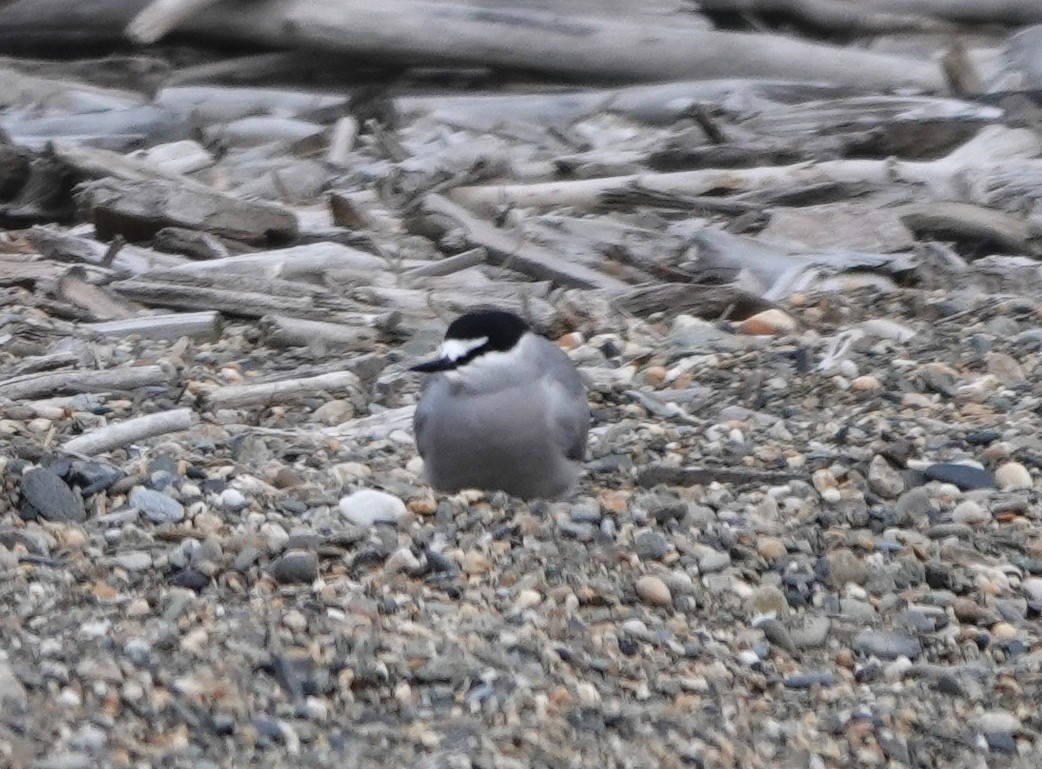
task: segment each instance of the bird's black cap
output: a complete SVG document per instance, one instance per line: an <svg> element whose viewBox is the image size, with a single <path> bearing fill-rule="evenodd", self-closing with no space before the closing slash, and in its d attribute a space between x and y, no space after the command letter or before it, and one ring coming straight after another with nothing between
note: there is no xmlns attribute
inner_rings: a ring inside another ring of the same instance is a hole
<svg viewBox="0 0 1042 769"><path fill-rule="evenodd" d="M463 342L474 340L486 340L481 344L467 351L464 355L454 358L441 357L415 366L410 370L429 373L454 369L488 352L505 352L511 350L525 333L530 330L529 325L520 317L508 311L498 310L480 310L464 314L455 319L448 328L445 335L445 342L456 340Z"/></svg>

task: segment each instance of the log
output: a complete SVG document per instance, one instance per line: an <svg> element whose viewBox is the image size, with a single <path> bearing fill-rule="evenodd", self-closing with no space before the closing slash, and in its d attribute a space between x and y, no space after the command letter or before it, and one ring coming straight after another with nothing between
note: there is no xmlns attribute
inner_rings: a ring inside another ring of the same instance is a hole
<svg viewBox="0 0 1042 769"><path fill-rule="evenodd" d="M558 12L415 0L398 0L392 5L365 0L259 0L244 10L240 4L219 3L186 20L179 29L191 37L334 51L396 64L458 65L531 70L574 78L643 82L690 78L737 77L773 77L885 89L906 86L937 90L945 85L939 68L930 63L869 52L798 41L781 36L710 31L694 24L586 16L569 17ZM33 38L53 44L57 36L82 40L113 39L145 5L144 0L95 0L69 13L66 0L19 0L0 10L0 44L28 44Z"/></svg>
<svg viewBox="0 0 1042 769"><path fill-rule="evenodd" d="M335 323L270 315L261 318L259 326L265 336L265 342L274 347L287 347L306 346L317 342L338 348L357 349L370 349L381 332L389 332L396 329L401 319L400 313L391 312L380 315L359 316L360 324L350 324L343 322Z"/></svg>
<svg viewBox="0 0 1042 769"><path fill-rule="evenodd" d="M327 316L331 313L317 307L312 296L274 296L260 292L203 287L163 281L126 280L110 284L110 288L124 296L149 306L164 307L187 310L216 310L226 314L244 317L259 318L267 314L287 314L302 317Z"/></svg>
<svg viewBox="0 0 1042 769"><path fill-rule="evenodd" d="M156 365L119 368L104 370L77 370L54 373L35 374L17 377L0 382L0 398L7 398L12 400L27 399L56 394L100 392L114 390L131 390L141 387L166 384L169 378L162 368Z"/></svg>
<svg viewBox="0 0 1042 769"><path fill-rule="evenodd" d="M146 415L103 427L69 440L60 447L64 452L92 456L139 441L156 436L189 429L193 420L193 411L189 408L182 408Z"/></svg>
<svg viewBox="0 0 1042 769"><path fill-rule="evenodd" d="M376 273L385 271L388 266L384 259L366 252L336 243L316 243L286 248L190 263L177 268L171 273L198 275L247 275L253 278L295 280L320 276L332 270L346 271L369 277Z"/></svg>
<svg viewBox="0 0 1042 769"><path fill-rule="evenodd" d="M957 197L965 188L964 174L972 171L984 177L1007 164L1018 165L1011 162L1036 157L1042 148L1039 138L1025 130L993 125L983 129L971 140L941 159L925 162L886 160L841 160L744 169L707 169L670 173L633 175L576 181L549 182L534 184L456 187L447 194L452 201L479 211L491 211L503 205L539 208L565 206L594 208L605 195L617 195L635 186L656 192L702 195L712 190L742 192L778 187L801 187L824 183L890 185L896 182L926 185L936 197Z"/></svg>
<svg viewBox="0 0 1042 769"><path fill-rule="evenodd" d="M101 267L109 254L109 246L96 240L71 234L49 226L34 226L26 234L27 239L41 254L52 260L75 263L82 262ZM182 257L125 244L112 258L108 266L117 271L136 275L159 269L168 269L184 265L188 260Z"/></svg>
<svg viewBox="0 0 1042 769"><path fill-rule="evenodd" d="M620 281L583 265L573 264L538 247L526 243L518 236L500 229L475 217L467 210L438 194L429 194L423 199L420 208L425 217L420 226L428 226L443 233L453 229L459 229L470 248L481 247L486 248L491 263L517 270L539 280L549 280L563 286L583 288L616 289L626 285Z"/></svg>
<svg viewBox="0 0 1042 769"><path fill-rule="evenodd" d="M200 400L205 407L214 410L221 409L246 408L263 405L272 405L288 402L303 396L314 396L322 392L341 391L360 387L360 378L349 370L312 377L257 384L224 386L209 390L202 394Z"/></svg>
<svg viewBox="0 0 1042 769"><path fill-rule="evenodd" d="M405 280L432 277L441 277L453 274L486 263L488 259L488 251L483 246L465 251L454 256L439 260L407 270L401 273L401 278Z"/></svg>
<svg viewBox="0 0 1042 769"><path fill-rule="evenodd" d="M57 281L56 294L65 301L88 312L94 320L126 319L134 315L134 308L114 298L104 287L91 284L84 279L84 270L80 267L71 268Z"/></svg>
<svg viewBox="0 0 1042 769"><path fill-rule="evenodd" d="M107 239L119 234L129 241L149 240L163 227L175 226L201 230L247 243L265 245L288 241L298 232L297 218L291 211L272 203L244 200L212 190L158 178L145 182L135 182L108 177L82 186L77 196L79 202L88 210L100 238Z"/></svg>
<svg viewBox="0 0 1042 769"><path fill-rule="evenodd" d="M86 324L83 329L104 337L120 339L133 335L145 339L177 340L182 337L206 340L219 339L221 326L220 314L214 310L193 313L179 313L145 316L99 323Z"/></svg>
<svg viewBox="0 0 1042 769"><path fill-rule="evenodd" d="M913 232L945 240L967 240L977 244L983 243L1013 253L1027 254L1042 258L1042 233L1030 223L1006 213L968 203L948 202L938 202L917 206L911 206L901 212L901 220Z"/></svg>
<svg viewBox="0 0 1042 769"><path fill-rule="evenodd" d="M833 31L853 31L861 33L886 33L906 31L934 32L951 30L951 25L942 23L937 19L919 14L909 8L910 3L892 11L871 8L871 2L859 4L837 0L699 0L699 6L703 12L725 12L747 14L783 14L818 29Z"/></svg>
<svg viewBox="0 0 1042 769"><path fill-rule="evenodd" d="M773 77L876 88L911 86L932 89L944 87L940 69L929 63L861 51L801 42L780 36L708 31L698 26L675 23L671 25L590 16L572 17L542 11L495 8L427 0L399 0L391 5L360 0L269 0L253 5L248 16L220 4L190 22L186 28L194 32L329 50L405 63L451 64L533 70L576 78L639 82L692 78L735 77Z"/></svg>

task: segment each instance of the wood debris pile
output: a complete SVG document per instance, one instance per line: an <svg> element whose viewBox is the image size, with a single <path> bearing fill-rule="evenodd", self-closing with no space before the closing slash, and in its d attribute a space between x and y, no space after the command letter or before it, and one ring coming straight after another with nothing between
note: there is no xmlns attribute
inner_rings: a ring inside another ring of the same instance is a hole
<svg viewBox="0 0 1042 769"><path fill-rule="evenodd" d="M214 336L223 317L253 318L273 345L357 348L395 339L433 318L491 302L521 311L547 333L594 326L607 313L694 315L737 322L800 292L868 282L878 286L974 286L1015 291L1037 283L1042 160L1035 98L1042 73L1042 27L1036 2L863 2L779 0L658 0L635 9L614 0L574 0L561 6L529 0L510 7L488 2L280 0L246 3L193 0L15 0L0 7L0 161L0 287L5 303L25 302L92 335L167 338Z"/></svg>

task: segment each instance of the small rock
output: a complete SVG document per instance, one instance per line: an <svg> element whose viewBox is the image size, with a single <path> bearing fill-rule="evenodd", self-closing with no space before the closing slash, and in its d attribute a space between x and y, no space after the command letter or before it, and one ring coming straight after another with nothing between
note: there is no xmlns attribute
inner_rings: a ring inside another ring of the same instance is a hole
<svg viewBox="0 0 1042 769"><path fill-rule="evenodd" d="M863 630L854 637L852 647L857 651L867 656L873 656L886 660L893 660L903 656L913 660L922 653L922 647L918 640L910 636L895 632L870 630Z"/></svg>
<svg viewBox="0 0 1042 769"><path fill-rule="evenodd" d="M669 605L672 601L672 596L670 590L662 580L652 575L645 575L638 579L635 586L638 596L646 603L657 606L664 606Z"/></svg>
<svg viewBox="0 0 1042 769"><path fill-rule="evenodd" d="M670 546L668 539L663 535L656 531L646 530L638 533L634 538L633 545L633 549L636 555L642 559L652 559L657 560L661 559L669 552Z"/></svg>
<svg viewBox="0 0 1042 769"><path fill-rule="evenodd" d="M316 554L307 551L297 550L289 550L274 561L269 568L269 572L274 579L281 584L302 583L311 583L318 577L318 558Z"/></svg>
<svg viewBox="0 0 1042 769"><path fill-rule="evenodd" d="M1011 713L999 709L982 713L976 720L975 725L980 731L985 733L1014 734L1020 731L1022 727L1021 720Z"/></svg>
<svg viewBox="0 0 1042 769"><path fill-rule="evenodd" d="M129 498L129 504L144 513L147 518L156 524L180 522L184 517L184 507L177 501L163 493L140 486L135 486L131 491Z"/></svg>
<svg viewBox="0 0 1042 769"><path fill-rule="evenodd" d="M859 585L864 583L868 576L868 566L849 549L842 549L831 553L826 558L829 569L829 582L834 588L839 589L850 583Z"/></svg>
<svg viewBox="0 0 1042 769"><path fill-rule="evenodd" d="M151 567L153 562L152 558L148 553L140 551L135 551L117 554L112 560L115 565L128 571L142 571Z"/></svg>
<svg viewBox="0 0 1042 769"><path fill-rule="evenodd" d="M740 322L737 326L739 333L747 335L775 335L790 332L796 329L796 321L786 313L778 309L771 308L756 314Z"/></svg>
<svg viewBox="0 0 1042 769"><path fill-rule="evenodd" d="M354 417L354 407L348 400L332 400L320 406L314 411L313 416L315 421L331 426L339 425L350 420Z"/></svg>
<svg viewBox="0 0 1042 769"><path fill-rule="evenodd" d="M995 472L995 482L997 487L1001 490L1019 490L1032 488L1033 484L1032 478L1027 468L1022 464L1018 462L1009 462L999 466Z"/></svg>
<svg viewBox="0 0 1042 769"><path fill-rule="evenodd" d="M877 377L870 375L863 375L854 378L850 383L851 389L856 392L869 392L881 389L882 385Z"/></svg>
<svg viewBox="0 0 1042 769"><path fill-rule="evenodd" d="M933 511L933 507L928 489L921 487L908 490L898 498L894 506L899 522L914 522L927 519Z"/></svg>
<svg viewBox="0 0 1042 769"><path fill-rule="evenodd" d="M82 499L58 475L48 468L36 467L25 472L21 478L22 517L30 520L39 517L50 521L73 522L82 522L87 518Z"/></svg>
<svg viewBox="0 0 1042 769"><path fill-rule="evenodd" d="M763 585L753 591L746 601L746 609L750 614L759 615L772 615L780 620L788 617L790 610L787 599L781 589L773 585Z"/></svg>
<svg viewBox="0 0 1042 769"><path fill-rule="evenodd" d="M828 617L820 615L805 615L800 622L794 624L789 627L789 634L792 641L797 648L815 648L824 646L831 631L831 621Z"/></svg>
<svg viewBox="0 0 1042 769"><path fill-rule="evenodd" d="M249 505L249 500L238 490L230 487L223 490L220 495L220 503L223 509L229 512L236 513L241 511Z"/></svg>
<svg viewBox="0 0 1042 769"><path fill-rule="evenodd" d="M904 490L904 480L900 472L891 466L889 462L880 455L876 455L870 465L868 475L868 482L870 489L881 497L888 499L897 498Z"/></svg>
<svg viewBox="0 0 1042 769"><path fill-rule="evenodd" d="M8 663L0 658L0 714L5 720L19 718L24 714L28 706L28 702L26 690Z"/></svg>
<svg viewBox="0 0 1042 769"><path fill-rule="evenodd" d="M1042 578L1038 577L1029 577L1021 582L1021 590L1031 599L1038 602L1042 602Z"/></svg>
<svg viewBox="0 0 1042 769"><path fill-rule="evenodd" d="M778 561L787 554L787 550L782 540L772 537L761 537L757 543L757 551L759 555L769 562Z"/></svg>
<svg viewBox="0 0 1042 769"><path fill-rule="evenodd" d="M944 483L950 483L962 490L971 490L995 487L995 480L986 470L968 465L953 463L939 463L928 466L923 472L924 478L928 481L938 481Z"/></svg>
<svg viewBox="0 0 1042 769"><path fill-rule="evenodd" d="M964 524L972 526L985 524L992 520L991 514L981 505L975 501L971 500L964 500L957 505L952 513L952 521L956 523Z"/></svg>
<svg viewBox="0 0 1042 769"><path fill-rule="evenodd" d="M1004 353L990 352L987 356L987 372L995 377L1001 383L1006 386L1015 386L1025 383L1026 379L1023 369L1013 357Z"/></svg>
<svg viewBox="0 0 1042 769"><path fill-rule="evenodd" d="M370 526L380 523L397 524L408 516L408 509L402 500L388 493L370 489L363 489L341 499L339 503L339 508L342 514L352 523L362 526Z"/></svg>
<svg viewBox="0 0 1042 769"><path fill-rule="evenodd" d="M491 569L491 563L487 557L479 550L470 550L464 556L462 564L462 568L465 573L471 575L478 575L486 573Z"/></svg>

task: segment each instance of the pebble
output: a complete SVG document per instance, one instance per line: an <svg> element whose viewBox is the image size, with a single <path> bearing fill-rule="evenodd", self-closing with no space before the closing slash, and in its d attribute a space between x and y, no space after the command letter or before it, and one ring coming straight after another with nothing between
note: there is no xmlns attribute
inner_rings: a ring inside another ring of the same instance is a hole
<svg viewBox="0 0 1042 769"><path fill-rule="evenodd" d="M975 501L971 500L964 500L958 504L952 512L952 521L956 523L964 524L972 526L981 525L992 521L992 517L989 511Z"/></svg>
<svg viewBox="0 0 1042 769"><path fill-rule="evenodd" d="M897 498L904 490L904 479L899 471L891 466L889 462L880 455L876 455L870 465L868 475L868 482L870 489L881 497L888 499Z"/></svg>
<svg viewBox="0 0 1042 769"><path fill-rule="evenodd" d="M270 564L269 571L272 577L281 584L302 583L309 583L318 578L318 556L310 552L299 550L289 550Z"/></svg>
<svg viewBox="0 0 1042 769"><path fill-rule="evenodd" d="M337 426L352 419L355 414L355 410L350 401L337 399L329 401L321 405L314 411L313 416L315 421L330 426Z"/></svg>
<svg viewBox="0 0 1042 769"><path fill-rule="evenodd" d="M776 335L794 331L797 325L794 318L781 310L772 308L753 315L737 324L737 329L741 334L750 335Z"/></svg>
<svg viewBox="0 0 1042 769"><path fill-rule="evenodd" d="M462 568L465 573L469 575L480 575L489 572L492 566L490 561L485 554L478 550L469 550L464 556L462 563Z"/></svg>
<svg viewBox="0 0 1042 769"><path fill-rule="evenodd" d="M129 504L142 512L151 521L158 524L169 523L176 523L182 521L185 515L184 507L176 500L163 493L140 486L136 486L130 491Z"/></svg>
<svg viewBox="0 0 1042 769"><path fill-rule="evenodd" d="M928 466L922 473L927 481L939 481L945 483L950 483L962 490L969 490L991 488L995 486L995 480L988 471L968 465L953 463L941 463Z"/></svg>
<svg viewBox="0 0 1042 769"><path fill-rule="evenodd" d="M870 392L880 390L882 385L877 377L870 375L860 375L851 380L850 385L851 389L856 392Z"/></svg>
<svg viewBox="0 0 1042 769"><path fill-rule="evenodd" d="M670 550L670 544L667 538L659 532L650 530L644 530L635 535L633 543L633 550L636 555L642 559L648 559L661 560Z"/></svg>
<svg viewBox="0 0 1042 769"><path fill-rule="evenodd" d="M835 589L841 589L849 583L860 585L864 583L868 577L868 566L849 549L842 549L830 553L826 558L828 565L829 582Z"/></svg>
<svg viewBox="0 0 1042 769"><path fill-rule="evenodd" d="M672 601L672 596L670 591L663 580L653 575L644 575L638 579L635 586L638 596L646 603L657 606L664 606L669 605Z"/></svg>
<svg viewBox="0 0 1042 769"><path fill-rule="evenodd" d="M364 489L342 498L339 502L339 508L341 512L350 522L360 526L372 526L379 523L398 524L408 517L408 510L404 502L397 497L381 491L370 489Z"/></svg>
<svg viewBox="0 0 1042 769"><path fill-rule="evenodd" d="M1018 462L1008 462L997 468L995 472L995 483L998 488L1005 491L1029 489L1033 486L1031 474L1025 466Z"/></svg>
<svg viewBox="0 0 1042 769"><path fill-rule="evenodd" d="M153 563L152 556L145 552L137 551L131 552L121 553L113 557L113 563L119 567L128 571L142 571L151 567Z"/></svg>
<svg viewBox="0 0 1042 769"><path fill-rule="evenodd" d="M1030 577L1023 580L1021 584L1022 591L1032 600L1042 603L1042 577Z"/></svg>
<svg viewBox="0 0 1042 769"><path fill-rule="evenodd" d="M249 501L242 492L236 489L230 487L223 490L219 498L221 506L225 510L232 513L238 513L249 505Z"/></svg>
<svg viewBox="0 0 1042 769"><path fill-rule="evenodd" d="M746 611L752 615L771 615L778 619L783 620L787 618L790 612L790 608L784 593L777 587L773 585L764 585L755 589L746 600Z"/></svg>
<svg viewBox="0 0 1042 769"><path fill-rule="evenodd" d="M884 660L894 660L900 657L915 659L922 653L922 646L918 640L910 636L896 632L889 631L863 630L854 637L852 644L854 650L865 655L877 657Z"/></svg>
<svg viewBox="0 0 1042 769"><path fill-rule="evenodd" d="M82 500L51 468L37 467L26 471L21 477L22 517L29 519L39 517L49 521L72 522L83 522L86 518L86 511Z"/></svg>
<svg viewBox="0 0 1042 769"><path fill-rule="evenodd" d="M757 542L757 551L759 555L769 562L774 562L783 558L787 553L786 546L782 540L772 537L761 537Z"/></svg>
<svg viewBox="0 0 1042 769"><path fill-rule="evenodd" d="M7 662L0 657L0 715L7 719L20 719L28 706L28 699L26 691L23 685Z"/></svg>
<svg viewBox="0 0 1042 769"><path fill-rule="evenodd" d="M894 506L894 510L898 517L898 521L904 523L916 522L928 518L934 509L931 500L929 490L923 487L917 487L902 494L897 500Z"/></svg>

